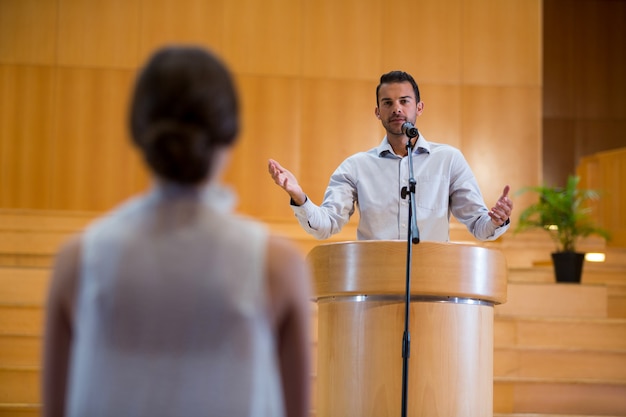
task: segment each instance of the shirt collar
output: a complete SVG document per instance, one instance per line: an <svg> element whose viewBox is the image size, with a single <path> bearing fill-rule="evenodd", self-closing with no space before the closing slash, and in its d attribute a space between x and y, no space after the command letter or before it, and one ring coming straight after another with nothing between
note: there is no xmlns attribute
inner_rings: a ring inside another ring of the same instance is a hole
<svg viewBox="0 0 626 417"><path fill-rule="evenodd" d="M413 154L417 154L426 153L430 154L430 145L422 135L420 132L417 142L413 148ZM382 141L376 149L379 156L384 156L388 154L395 155L394 151L389 142L387 136L385 136Z"/></svg>

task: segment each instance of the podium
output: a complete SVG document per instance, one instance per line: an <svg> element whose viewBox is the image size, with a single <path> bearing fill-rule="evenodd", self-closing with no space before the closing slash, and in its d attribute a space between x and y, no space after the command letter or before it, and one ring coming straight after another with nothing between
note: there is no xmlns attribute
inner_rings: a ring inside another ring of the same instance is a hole
<svg viewBox="0 0 626 417"><path fill-rule="evenodd" d="M401 415L402 379L402 339L404 327L407 243L403 241L357 241L318 245L307 256L314 275L314 293L318 308L318 330L315 414L319 417L397 417ZM448 243L422 242L412 248L410 315L411 350L409 359L407 415L413 417L489 417L493 415L493 305L506 302L506 260L500 251L477 246Z"/></svg>

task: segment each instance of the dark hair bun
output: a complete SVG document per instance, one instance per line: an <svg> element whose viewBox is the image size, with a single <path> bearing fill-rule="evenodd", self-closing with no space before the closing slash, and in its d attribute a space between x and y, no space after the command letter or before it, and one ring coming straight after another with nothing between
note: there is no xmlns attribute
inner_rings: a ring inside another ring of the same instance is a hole
<svg viewBox="0 0 626 417"><path fill-rule="evenodd" d="M209 149L211 145L205 129L201 129L192 125L183 125L174 121L157 123L145 132L145 136L140 140L144 153L145 158L148 163L159 176L181 183L198 183L206 177L212 155Z"/></svg>
<svg viewBox="0 0 626 417"><path fill-rule="evenodd" d="M184 184L193 184L201 182L211 173L218 149L232 146L236 139L239 125L239 114L238 101L234 83L226 66L214 55L208 51L197 47L164 47L155 53L140 74L136 83L130 110L130 127L134 143L139 147L152 171L161 178Z"/></svg>

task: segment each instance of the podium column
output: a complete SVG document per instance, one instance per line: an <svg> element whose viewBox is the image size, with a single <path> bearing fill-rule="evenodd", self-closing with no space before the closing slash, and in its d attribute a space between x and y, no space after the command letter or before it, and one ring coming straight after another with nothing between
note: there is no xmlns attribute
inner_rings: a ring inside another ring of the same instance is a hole
<svg viewBox="0 0 626 417"><path fill-rule="evenodd" d="M316 410L318 416L398 417L401 411L402 337L404 322L405 255L406 243L399 241L361 241L317 246L311 252L308 258L313 268L318 309L318 357ZM493 305L506 301L506 267L503 255L498 251L475 246L424 242L414 247L413 258L410 315L411 349L409 361L408 392L408 416L430 417L484 417L493 415Z"/></svg>

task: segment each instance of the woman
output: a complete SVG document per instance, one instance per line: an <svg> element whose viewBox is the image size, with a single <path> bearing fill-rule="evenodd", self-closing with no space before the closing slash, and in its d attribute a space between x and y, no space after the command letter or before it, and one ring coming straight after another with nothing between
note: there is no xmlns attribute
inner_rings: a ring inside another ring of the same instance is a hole
<svg viewBox="0 0 626 417"><path fill-rule="evenodd" d="M95 223L61 249L56 262L49 293L45 336L43 394L45 416L95 417L100 416L230 416L306 416L309 403L309 272L297 249L269 232L260 223L231 214L233 198L218 182L238 133L238 107L236 91L228 71L216 57L199 47L167 47L153 55L137 80L131 106L130 125L133 141L143 155L156 181L149 193L135 197Z"/></svg>

